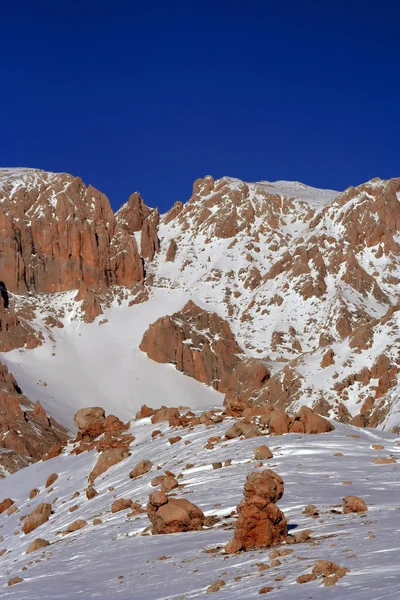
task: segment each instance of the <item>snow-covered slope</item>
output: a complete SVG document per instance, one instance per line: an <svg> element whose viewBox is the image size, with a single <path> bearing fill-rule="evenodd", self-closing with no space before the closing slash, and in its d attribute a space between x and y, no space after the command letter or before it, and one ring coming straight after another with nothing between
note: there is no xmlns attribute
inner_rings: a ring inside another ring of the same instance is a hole
<svg viewBox="0 0 400 600"><path fill-rule="evenodd" d="M0 558L0 582L2 598L20 600L71 600L78 598L161 600L207 598L206 590L213 581L222 579L226 585L211 596L217 600L258 598L260 589L266 586L273 588L267 597L286 600L302 598L348 600L397 600L399 594L398 541L400 530L399 478L397 464L374 464L374 457L400 456L399 442L394 435L337 424L332 433L308 436L292 434L284 436L224 441L212 450L204 449L208 437L223 434L231 424L230 418L221 424L174 431L165 424L157 424L166 436L152 439L149 418L133 423L130 432L137 437L131 446L131 456L109 470L94 483L99 495L90 501L86 499L87 478L96 460L96 451L75 456L67 454L29 467L0 482L0 500L11 496L19 510L10 516L0 515L0 547L8 550ZM293 550L272 565L268 549L225 556L222 549L231 537L235 519L228 516L241 500L246 474L262 467L253 459L255 447L267 442L274 455L262 468L271 468L281 475L285 483L285 493L279 504L289 521L290 534L305 529L312 529L310 542L279 548ZM154 490L149 481L164 470L183 475L175 495L193 501L208 515L219 515L222 521L203 531L153 536L143 535L150 522L145 514L127 518L127 510L112 514L109 507L116 498L129 498L145 506L149 493ZM320 580L300 585L296 581L298 576L309 572L317 558L333 561L350 570L333 589L322 587ZM28 535L22 534L20 519L41 502L52 502L53 510L50 520ZM345 495L357 495L365 500L369 512L362 514L341 514L340 506ZM129 472L141 458L155 463L151 472L135 480L128 478ZM26 548L37 536L48 540L51 545L41 551L26 556ZM64 536L60 533L76 519L84 519L88 525L79 531ZM320 516L315 520L303 513L304 506L316 505ZM60 475L50 490L43 488L47 478L52 472ZM214 471L212 463L232 459L232 465ZM167 438L178 433L183 439L171 447ZM6 583L14 576L24 580L10 588ZM29 493L32 488L40 488L40 494L30 501ZM102 524L92 525L94 517L101 519ZM268 565L262 571L259 564Z"/></svg>
<svg viewBox="0 0 400 600"><path fill-rule="evenodd" d="M144 332L152 321L165 314L179 309L185 301L185 294L177 292L173 294L168 290L156 290L149 301L129 307L129 300L113 301L110 307L104 310L104 314L92 323L85 323L79 317L79 304L73 300L74 293L42 298L42 306L37 308L37 317L33 324L42 332L45 342L35 350L19 349L1 354L1 359L13 374L26 395L33 401L39 400L47 411L61 424L73 429L73 416L78 409L90 405L99 405L124 420L131 420L142 404L158 407L162 405L175 406L180 403L195 408L199 406L204 407L222 403L222 394L178 372L170 365L162 365L149 360L138 348ZM58 305L67 308L65 317L61 318L64 328L52 328L50 334L43 321Z"/></svg>

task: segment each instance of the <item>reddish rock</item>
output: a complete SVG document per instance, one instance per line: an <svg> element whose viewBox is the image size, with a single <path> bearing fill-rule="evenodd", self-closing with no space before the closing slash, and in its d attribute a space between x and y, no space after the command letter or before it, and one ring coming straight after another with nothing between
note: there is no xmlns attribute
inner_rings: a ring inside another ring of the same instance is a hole
<svg viewBox="0 0 400 600"><path fill-rule="evenodd" d="M254 456L255 460L267 460L273 457L273 455L269 448L265 445L261 445L255 449L255 453Z"/></svg>
<svg viewBox="0 0 400 600"><path fill-rule="evenodd" d="M171 445L172 445L182 440L182 437L180 436L174 436L168 439L168 440Z"/></svg>
<svg viewBox="0 0 400 600"><path fill-rule="evenodd" d="M114 501L111 506L111 512L114 513L129 509L132 505L132 500L128 498L122 498Z"/></svg>
<svg viewBox="0 0 400 600"><path fill-rule="evenodd" d="M173 477L167 476L166 475L161 482L161 486L160 488L161 492L167 493L179 486L178 481Z"/></svg>
<svg viewBox="0 0 400 600"><path fill-rule="evenodd" d="M9 580L7 585L10 586L12 586L16 584L20 583L24 581L22 577L17 576L17 577L12 578Z"/></svg>
<svg viewBox="0 0 400 600"><path fill-rule="evenodd" d="M125 459L130 455L128 448L112 448L101 453L92 471L89 476L89 483L92 485L95 479L105 472L110 468Z"/></svg>
<svg viewBox="0 0 400 600"><path fill-rule="evenodd" d="M52 473L48 478L45 485L45 488L48 488L52 486L58 478L58 474L56 473Z"/></svg>
<svg viewBox="0 0 400 600"><path fill-rule="evenodd" d="M304 428L304 433L309 434L313 434L326 433L334 430L334 428L329 421L318 415L310 408L303 405L300 410L294 417L294 423L299 422L303 424Z"/></svg>
<svg viewBox="0 0 400 600"><path fill-rule="evenodd" d="M77 531L87 526L87 522L85 520L81 519L75 521L68 526L66 530L63 531L63 535Z"/></svg>
<svg viewBox="0 0 400 600"><path fill-rule="evenodd" d="M238 517L233 538L226 547L226 552L231 553L261 547L267 547L284 540L287 534L287 522L283 514L275 504L282 496L284 489L282 480L274 471L267 470L256 473L250 473L247 477L244 489L244 499L237 508Z"/></svg>
<svg viewBox="0 0 400 600"><path fill-rule="evenodd" d="M56 174L30 169L16 172L10 171L8 180L2 185L3 200L0 215L0 271L8 289L14 293L38 292L49 293L79 288L81 281L90 288L101 289L113 285L130 285L143 279L143 271L135 240L126 229L125 223L135 208L129 206L121 213L124 217L119 224L106 197L91 186L86 187L81 179L65 174ZM130 253L124 252L129 247Z"/></svg>
<svg viewBox="0 0 400 600"><path fill-rule="evenodd" d="M129 473L129 477L132 478L136 478L142 475L147 473L152 469L153 465L152 461L146 460L141 460L141 461L137 463L133 470Z"/></svg>
<svg viewBox="0 0 400 600"><path fill-rule="evenodd" d="M157 209L155 209L148 215L143 224L141 232L141 256L146 259L152 261L155 255L160 249L160 243L158 237L159 213Z"/></svg>
<svg viewBox="0 0 400 600"><path fill-rule="evenodd" d="M136 419L140 419L149 417L153 416L156 412L156 410L149 407L148 408L145 404L143 405L142 405L140 410L136 414Z"/></svg>
<svg viewBox="0 0 400 600"><path fill-rule="evenodd" d="M151 418L151 421L153 424L168 421L179 420L180 413L178 409L174 407L169 407L163 406L155 412Z"/></svg>
<svg viewBox="0 0 400 600"><path fill-rule="evenodd" d="M102 431L102 427L105 420L105 412L103 408L99 407L89 407L78 410L74 417L74 422L78 429L85 432L93 428L98 424L101 426L100 430Z"/></svg>
<svg viewBox="0 0 400 600"><path fill-rule="evenodd" d="M330 349L323 355L321 363L321 368L325 368L334 364L335 364L334 358L335 354L333 350Z"/></svg>
<svg viewBox="0 0 400 600"><path fill-rule="evenodd" d="M47 521L48 521L52 512L52 508L51 504L45 503L40 503L24 520L22 528L24 533L27 534L34 530Z"/></svg>
<svg viewBox="0 0 400 600"><path fill-rule="evenodd" d="M166 255L166 259L165 257L166 262L172 262L175 260L177 249L177 244L175 240L171 238Z"/></svg>
<svg viewBox="0 0 400 600"><path fill-rule="evenodd" d="M51 543L46 540L41 538L37 538L27 547L26 554L28 554L34 552L50 545L50 544Z"/></svg>
<svg viewBox="0 0 400 600"><path fill-rule="evenodd" d="M14 500L10 499L11 498L7 498L0 502L0 514L1 514L7 510L12 506L14 505Z"/></svg>
<svg viewBox="0 0 400 600"><path fill-rule="evenodd" d="M162 534L175 533L187 531L196 531L202 529L204 521L204 514L197 506L185 499L178 499L168 498L163 492L153 492L149 497L149 502L147 506L147 513L152 525L152 534Z"/></svg>
<svg viewBox="0 0 400 600"><path fill-rule="evenodd" d="M182 310L169 317L162 317L152 324L145 333L140 345L140 349L157 362L174 364L178 370L224 393L228 389L233 371L240 361L237 355L242 352L235 341L228 324L215 313L207 312L189 300Z"/></svg>
<svg viewBox="0 0 400 600"><path fill-rule="evenodd" d="M343 498L343 513L347 514L348 513L355 513L364 512L368 510L366 503L360 498L356 496L347 496Z"/></svg>
<svg viewBox="0 0 400 600"><path fill-rule="evenodd" d="M97 497L98 493L94 487L90 485L86 488L85 493L88 500L93 499L96 495Z"/></svg>
<svg viewBox="0 0 400 600"><path fill-rule="evenodd" d="M40 492L41 491L37 488L35 488L31 490L29 494L29 498L32 499L37 496Z"/></svg>

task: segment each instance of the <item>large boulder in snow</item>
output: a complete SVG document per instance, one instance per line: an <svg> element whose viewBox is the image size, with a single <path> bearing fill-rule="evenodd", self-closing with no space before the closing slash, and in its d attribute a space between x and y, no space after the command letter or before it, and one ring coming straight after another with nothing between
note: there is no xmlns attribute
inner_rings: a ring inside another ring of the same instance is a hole
<svg viewBox="0 0 400 600"><path fill-rule="evenodd" d="M226 552L230 553L257 548L267 547L284 540L287 534L287 522L284 515L275 504L283 495L284 487L282 478L270 469L265 471L248 474L244 488L244 498L237 508L238 515L233 538L226 546Z"/></svg>
<svg viewBox="0 0 400 600"><path fill-rule="evenodd" d="M147 506L147 514L153 526L152 529L152 534L165 534L201 530L204 522L204 515L201 509L192 503L185 499L168 498L166 494L161 492L153 492L149 497L149 502Z"/></svg>
<svg viewBox="0 0 400 600"><path fill-rule="evenodd" d="M47 521L48 521L52 512L52 508L51 504L47 503L41 503L25 518L22 529L25 534L27 534L34 530Z"/></svg>

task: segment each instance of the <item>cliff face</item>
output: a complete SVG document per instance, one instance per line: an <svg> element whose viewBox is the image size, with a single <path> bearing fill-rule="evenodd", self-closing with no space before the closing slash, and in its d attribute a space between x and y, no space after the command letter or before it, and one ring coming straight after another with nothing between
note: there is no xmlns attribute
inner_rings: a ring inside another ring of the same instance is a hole
<svg viewBox="0 0 400 600"><path fill-rule="evenodd" d="M78 288L81 282L94 290L104 290L113 285L130 286L143 280L144 273L135 238L130 235L129 227L119 225L106 196L91 186L86 187L80 178L65 174L56 174L33 170L4 170L0 171L0 272L8 290L14 293L36 292L41 293L50 293ZM140 203L132 206L132 220L140 210Z"/></svg>

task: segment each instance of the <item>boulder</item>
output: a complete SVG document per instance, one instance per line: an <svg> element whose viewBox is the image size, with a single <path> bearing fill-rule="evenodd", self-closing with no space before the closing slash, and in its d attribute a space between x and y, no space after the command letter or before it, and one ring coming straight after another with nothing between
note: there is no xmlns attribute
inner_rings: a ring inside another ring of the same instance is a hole
<svg viewBox="0 0 400 600"><path fill-rule="evenodd" d="M34 552L50 545L50 544L51 543L46 540L41 538L37 538L27 547L26 554L28 554Z"/></svg>
<svg viewBox="0 0 400 600"><path fill-rule="evenodd" d="M114 501L111 506L111 512L114 513L131 508L132 504L132 500L128 498L121 498Z"/></svg>
<svg viewBox="0 0 400 600"><path fill-rule="evenodd" d="M147 460L140 460L135 466L133 470L129 473L129 477L133 479L145 474L152 470L153 464L151 461Z"/></svg>
<svg viewBox="0 0 400 600"><path fill-rule="evenodd" d="M255 449L254 459L257 460L267 460L273 457L273 455L269 448L265 445L261 445Z"/></svg>
<svg viewBox="0 0 400 600"><path fill-rule="evenodd" d="M11 499L11 498L7 498L0 502L0 514L1 514L7 510L13 505L14 505L14 500Z"/></svg>
<svg viewBox="0 0 400 600"><path fill-rule="evenodd" d="M257 548L268 547L284 540L287 534L287 522L284 515L275 504L283 496L284 488L282 479L273 470L266 470L261 472L251 473L247 476L244 488L244 498L237 508L238 515L233 538L226 546L226 552L230 553Z"/></svg>
<svg viewBox="0 0 400 600"><path fill-rule="evenodd" d="M347 496L343 498L343 513L347 514L350 513L354 513L367 512L368 508L365 502L360 498L356 496Z"/></svg>
<svg viewBox="0 0 400 600"><path fill-rule="evenodd" d="M147 506L147 513L152 525L152 534L165 534L201 530L204 523L204 515L200 508L185 499L168 498L163 492L153 492L149 497L149 502Z"/></svg>
<svg viewBox="0 0 400 600"><path fill-rule="evenodd" d="M105 472L110 468L125 459L130 455L128 448L122 448L118 447L116 448L112 448L101 453L92 471L89 476L89 483L92 485L95 479Z"/></svg>
<svg viewBox="0 0 400 600"><path fill-rule="evenodd" d="M24 534L27 534L34 530L47 521L48 521L52 512L52 508L51 504L47 503L41 503L25 518L22 527Z"/></svg>

